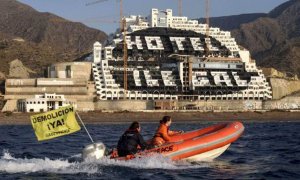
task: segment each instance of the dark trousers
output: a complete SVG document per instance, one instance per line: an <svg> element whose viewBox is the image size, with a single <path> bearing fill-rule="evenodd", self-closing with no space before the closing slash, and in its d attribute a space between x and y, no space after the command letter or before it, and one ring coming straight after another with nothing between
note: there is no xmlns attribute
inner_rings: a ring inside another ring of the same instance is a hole
<svg viewBox="0 0 300 180"><path fill-rule="evenodd" d="M134 153L126 150L118 150L118 156L120 157L124 157L128 155L132 155L136 153Z"/></svg>

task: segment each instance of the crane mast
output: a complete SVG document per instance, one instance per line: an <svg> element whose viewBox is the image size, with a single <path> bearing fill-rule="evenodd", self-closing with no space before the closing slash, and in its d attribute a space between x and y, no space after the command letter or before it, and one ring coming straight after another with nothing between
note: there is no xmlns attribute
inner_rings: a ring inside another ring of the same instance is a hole
<svg viewBox="0 0 300 180"><path fill-rule="evenodd" d="M210 0L205 0L206 8L205 13L206 11L206 16L205 17L207 26L206 27L206 37L209 38L210 34L209 30L210 22L209 20L210 16Z"/></svg>
<svg viewBox="0 0 300 180"><path fill-rule="evenodd" d="M123 20L122 22L123 18L123 2L124 1L120 0L120 30L123 31Z"/></svg>
<svg viewBox="0 0 300 180"><path fill-rule="evenodd" d="M128 61L126 38L126 30L127 32L126 23L126 19L127 18L123 17L123 2L124 1L120 0L120 29L122 33L123 31L123 59L124 65L123 63L124 75L124 99L128 98L127 97L128 83L127 66L127 59Z"/></svg>
<svg viewBox="0 0 300 180"><path fill-rule="evenodd" d="M182 16L182 0L178 0L178 12L179 16Z"/></svg>
<svg viewBox="0 0 300 180"><path fill-rule="evenodd" d="M95 4L107 1L109 0L96 0L98 1L94 1L92 2L86 3L86 6L94 5Z"/></svg>
<svg viewBox="0 0 300 180"><path fill-rule="evenodd" d="M205 18L206 22L205 37L206 35L205 42L206 42L205 49L205 56L207 61L208 59L210 49L210 47L209 47L211 43L210 42L210 23L209 19L210 15L209 10L210 12L210 0L205 0Z"/></svg>
<svg viewBox="0 0 300 180"><path fill-rule="evenodd" d="M123 18L123 24L122 22L123 26L123 54L124 68L123 66L124 70L124 100L127 96L128 84L127 77L128 79L127 70L127 61L128 59L127 54L127 50L126 35L126 20L127 19Z"/></svg>
<svg viewBox="0 0 300 180"><path fill-rule="evenodd" d="M120 0L120 34L124 35L123 36L123 56L124 66L123 64L124 72L124 99L128 98L127 97L128 84L127 67L127 63L128 57L127 52L126 35L127 28L126 27L126 19L127 18L123 17L123 0ZM86 6L94 5L100 3L107 1L109 0L98 0L88 3L86 3Z"/></svg>

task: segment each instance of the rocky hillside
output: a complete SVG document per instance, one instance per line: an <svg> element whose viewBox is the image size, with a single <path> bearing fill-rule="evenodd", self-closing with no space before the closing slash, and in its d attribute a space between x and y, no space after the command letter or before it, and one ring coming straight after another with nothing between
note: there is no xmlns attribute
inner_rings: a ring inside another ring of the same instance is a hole
<svg viewBox="0 0 300 180"><path fill-rule="evenodd" d="M212 26L217 26L227 30L231 30L238 43L251 51L252 56L256 59L259 66L266 67L272 67L285 72L288 74L296 74L300 75L300 0L290 0L277 7L269 13L265 15L260 13L256 16L252 14L248 15L215 18L211 18ZM251 19L254 19L250 22L246 22Z"/></svg>
<svg viewBox="0 0 300 180"><path fill-rule="evenodd" d="M0 71L6 75L9 73L9 63L15 59L20 59L24 65L36 72L42 72L41 70L47 65L54 62L65 61L72 61L84 55L91 50L93 43L97 40L102 42L107 38L106 34L101 31L87 27L80 23L71 22L52 14L39 12L30 7L15 0L1 0L0 9L0 63L1 61Z"/></svg>
<svg viewBox="0 0 300 180"><path fill-rule="evenodd" d="M268 17L260 18L250 23L242 24L239 29L233 31L233 35L237 38L238 43L246 47L251 51L253 55L258 61L258 65L265 67L273 67L282 71L286 72L300 75L300 0L291 0L274 9L274 10L269 13Z"/></svg>
<svg viewBox="0 0 300 180"><path fill-rule="evenodd" d="M239 28L241 24L248 23L253 21L261 17L265 17L268 15L265 13L254 13L250 14L245 14L228 16L218 17L214 17L210 18L210 22L211 26L216 27L221 27L222 30L231 31L229 30L237 29ZM207 21L203 18L202 18L197 21L204 23Z"/></svg>

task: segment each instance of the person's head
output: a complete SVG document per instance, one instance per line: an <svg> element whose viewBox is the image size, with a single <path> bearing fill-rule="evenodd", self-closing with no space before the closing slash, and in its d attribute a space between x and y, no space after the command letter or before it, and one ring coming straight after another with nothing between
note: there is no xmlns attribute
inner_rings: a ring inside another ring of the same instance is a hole
<svg viewBox="0 0 300 180"><path fill-rule="evenodd" d="M170 116L165 116L161 119L163 120L160 120L161 125L162 124L166 124L164 125L170 126L172 122L172 120Z"/></svg>
<svg viewBox="0 0 300 180"><path fill-rule="evenodd" d="M129 128L129 130L135 131L133 130L135 130L139 132L140 132L141 127L140 126L139 122L135 121L133 122L132 122Z"/></svg>

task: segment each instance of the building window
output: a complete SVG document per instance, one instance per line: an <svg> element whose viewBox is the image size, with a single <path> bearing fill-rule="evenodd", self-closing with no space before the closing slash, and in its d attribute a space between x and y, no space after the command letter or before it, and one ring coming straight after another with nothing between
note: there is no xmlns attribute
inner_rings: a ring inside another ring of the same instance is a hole
<svg viewBox="0 0 300 180"><path fill-rule="evenodd" d="M71 78L71 67L72 66L68 65L66 67L66 78Z"/></svg>
<svg viewBox="0 0 300 180"><path fill-rule="evenodd" d="M62 101L59 101L59 106L62 106Z"/></svg>
<svg viewBox="0 0 300 180"><path fill-rule="evenodd" d="M50 69L50 71L56 71L56 70L55 66L51 66Z"/></svg>

